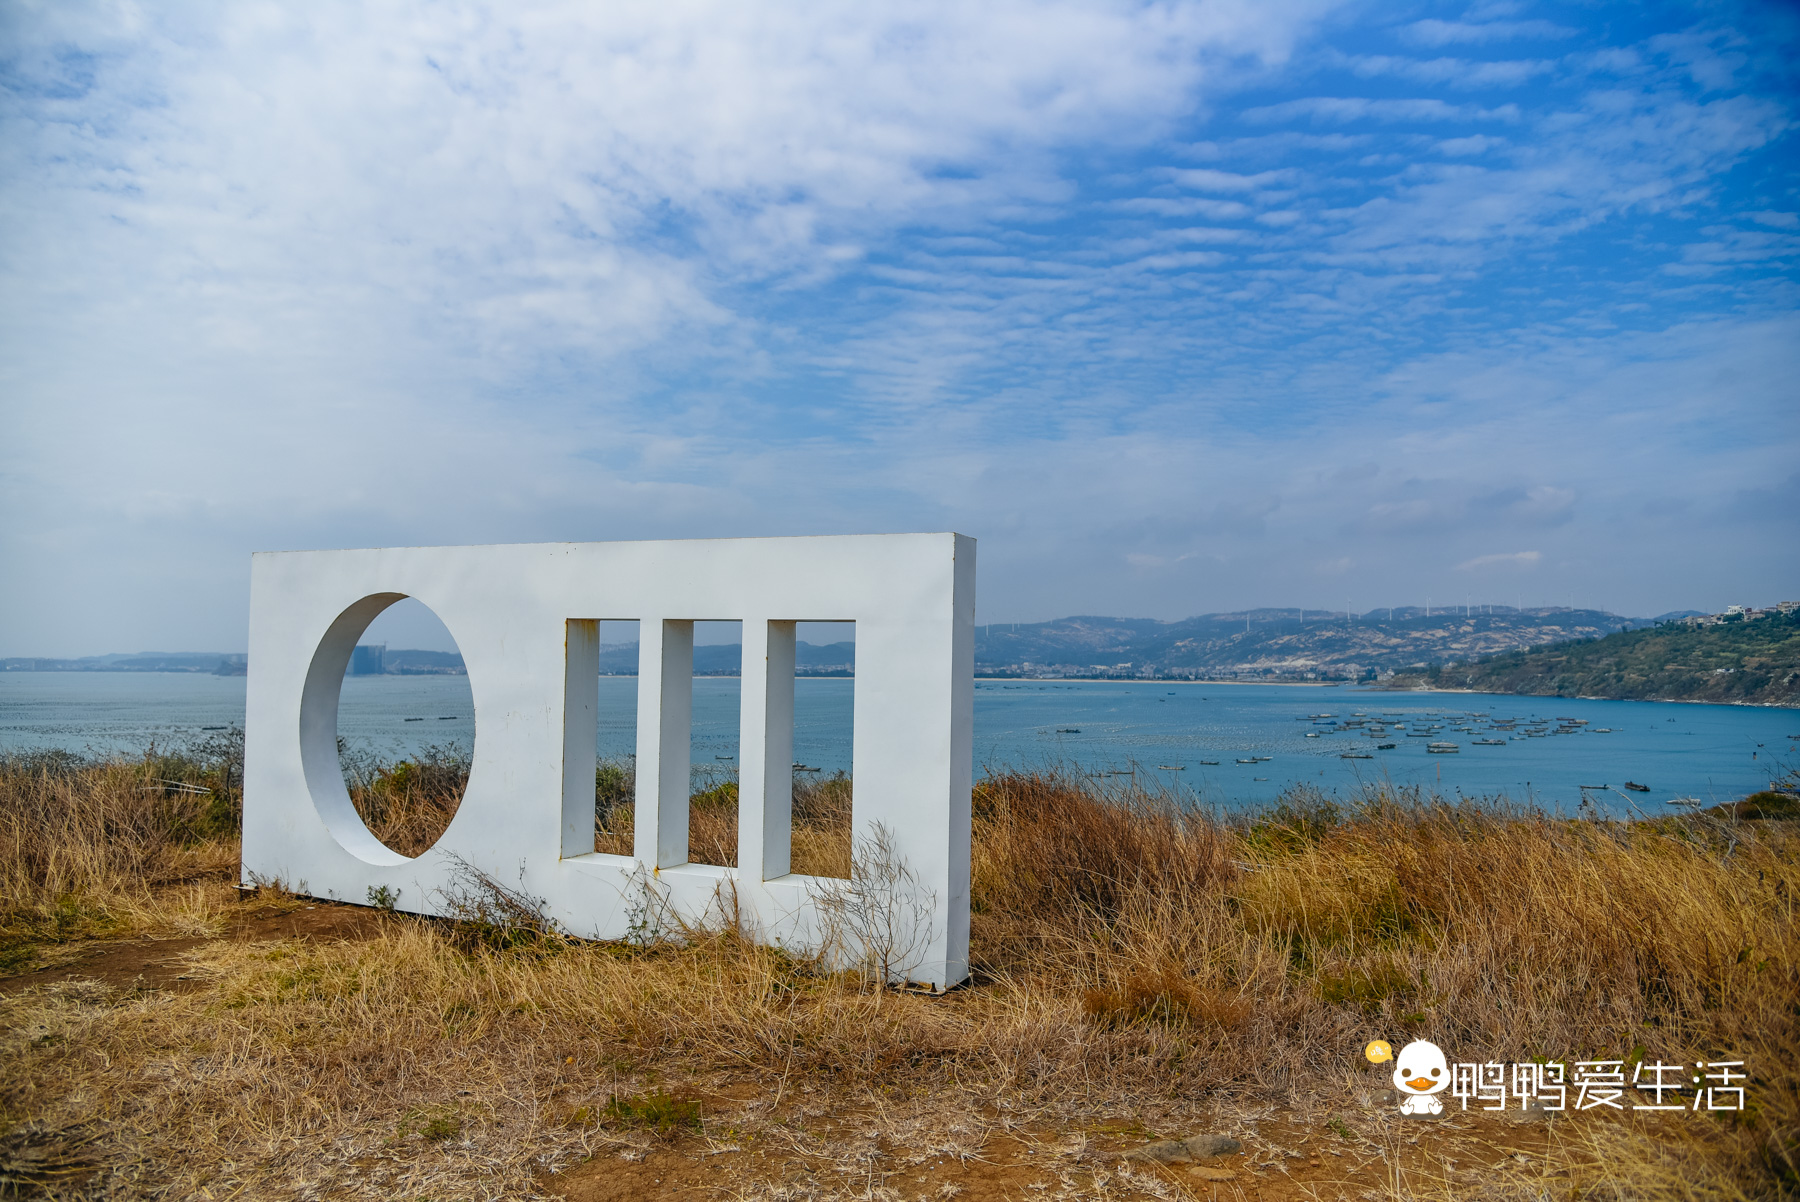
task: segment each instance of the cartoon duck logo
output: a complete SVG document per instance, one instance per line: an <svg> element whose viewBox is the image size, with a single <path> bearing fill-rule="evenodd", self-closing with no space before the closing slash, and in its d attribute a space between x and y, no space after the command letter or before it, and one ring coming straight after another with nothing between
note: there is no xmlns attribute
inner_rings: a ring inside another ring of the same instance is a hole
<svg viewBox="0 0 1800 1202"><path fill-rule="evenodd" d="M1392 1078L1397 1089L1405 1095L1400 1112L1406 1115L1439 1115L1444 1108L1436 1095L1450 1084L1451 1076L1445 1054L1430 1041L1418 1040L1405 1046L1396 1057L1396 1066Z"/></svg>

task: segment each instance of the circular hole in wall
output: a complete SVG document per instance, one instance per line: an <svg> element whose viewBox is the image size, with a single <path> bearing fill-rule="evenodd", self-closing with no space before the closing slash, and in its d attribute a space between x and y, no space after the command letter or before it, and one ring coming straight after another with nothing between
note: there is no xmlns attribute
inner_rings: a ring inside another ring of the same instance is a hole
<svg viewBox="0 0 1800 1202"><path fill-rule="evenodd" d="M406 596L382 611L359 637L340 685L337 718L338 760L351 802L368 831L387 848L409 858L421 854L441 837L458 809L467 784L476 734L472 693L458 646L440 619L420 601Z"/></svg>

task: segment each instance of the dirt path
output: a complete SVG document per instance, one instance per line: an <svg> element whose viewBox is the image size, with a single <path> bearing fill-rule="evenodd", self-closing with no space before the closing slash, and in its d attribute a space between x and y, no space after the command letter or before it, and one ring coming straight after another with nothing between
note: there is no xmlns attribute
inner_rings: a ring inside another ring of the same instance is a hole
<svg viewBox="0 0 1800 1202"><path fill-rule="evenodd" d="M93 980L115 988L156 989L181 989L192 983L184 976L183 957L194 949L222 940L250 942L284 939L351 940L367 938L380 928L381 913L368 908L323 902L279 903L245 901L243 914L230 918L223 935L88 941L58 948L52 962L0 979L0 996L39 986L74 980Z"/></svg>

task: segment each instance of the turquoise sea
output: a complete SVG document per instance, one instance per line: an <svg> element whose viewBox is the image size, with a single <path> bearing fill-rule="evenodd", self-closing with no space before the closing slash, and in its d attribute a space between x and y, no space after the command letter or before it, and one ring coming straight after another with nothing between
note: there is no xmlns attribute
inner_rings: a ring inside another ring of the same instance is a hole
<svg viewBox="0 0 1800 1202"><path fill-rule="evenodd" d="M1207 804L1236 807L1272 801L1289 784L1305 783L1342 796L1376 780L1474 796L1495 796L1572 812L1584 791L1607 813L1665 812L1669 798L1694 797L1707 804L1744 796L1800 762L1800 711L1779 709L1647 702L1587 701L1444 693L1387 693L1359 688L1142 682L982 681L975 690L975 769L1061 765L1094 774L1136 774L1143 783L1184 790ZM179 743L243 721L244 679L174 673L15 673L0 674L0 749L55 747L100 753ZM470 745L476 736L467 679L459 676L346 677L341 698L340 732L357 748L397 757L429 743ZM804 677L796 682L796 760L823 773L850 769L853 680ZM738 679L696 678L693 759L697 770L728 770L736 763ZM635 677L602 677L599 733L602 756L627 756L635 741ZM1431 754L1432 742L1456 744L1455 753ZM1624 791L1626 781L1650 786L1648 792Z"/></svg>

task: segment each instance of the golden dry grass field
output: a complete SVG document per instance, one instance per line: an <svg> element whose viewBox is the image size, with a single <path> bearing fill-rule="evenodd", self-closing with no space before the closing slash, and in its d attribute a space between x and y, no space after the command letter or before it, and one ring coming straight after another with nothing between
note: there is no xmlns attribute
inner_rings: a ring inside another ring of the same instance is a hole
<svg viewBox="0 0 1800 1202"><path fill-rule="evenodd" d="M452 922L323 903L270 890L238 897L234 761L198 753L96 763L43 755L0 759L0 1193L61 1198L1462 1199L1775 1198L1800 1190L1800 928L1796 825L1726 813L1633 823L1574 820L1373 792L1351 807L1295 795L1275 811L1229 819L1141 793L1102 794L1073 775L1007 775L981 781L975 798L972 982L935 999L876 987L864 976L747 943L726 923L609 945L567 939L499 897ZM1750 1076L1744 1112L1485 1112L1449 1103L1443 1118L1404 1119L1364 1044L1431 1038L1459 1061L1744 1061ZM443 827L461 786L454 764L385 765L358 778L358 808L390 845L414 851ZM796 865L842 876L850 861L846 781L804 789L797 805ZM1151 1140L1202 1133L1236 1138L1240 1151L1169 1165L1120 1158ZM694 806L697 859L729 851L733 795L718 784ZM628 840L628 791L602 773L598 842Z"/></svg>

